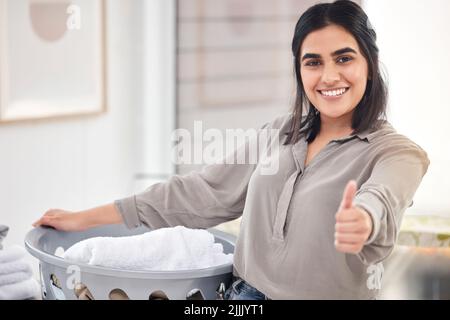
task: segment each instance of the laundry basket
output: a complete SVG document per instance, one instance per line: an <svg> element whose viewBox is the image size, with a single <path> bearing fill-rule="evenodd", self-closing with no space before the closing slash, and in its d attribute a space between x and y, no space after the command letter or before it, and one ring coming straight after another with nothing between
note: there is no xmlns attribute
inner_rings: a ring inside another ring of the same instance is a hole
<svg viewBox="0 0 450 320"><path fill-rule="evenodd" d="M81 232L64 232L45 227L33 228L25 237L25 247L30 253L39 260L39 269L43 299L59 300L68 299L97 299L101 300L110 299L148 299L152 300L171 299L179 300L192 299L200 299L212 300L217 298L230 283L232 279L232 263L201 269L177 271L127 271L67 261L60 257L61 253L77 242L91 237L108 236L129 236L151 231L145 227L129 229L122 225L108 225ZM214 235L215 241L223 245L224 253L234 253L235 236L213 229L209 230Z"/></svg>

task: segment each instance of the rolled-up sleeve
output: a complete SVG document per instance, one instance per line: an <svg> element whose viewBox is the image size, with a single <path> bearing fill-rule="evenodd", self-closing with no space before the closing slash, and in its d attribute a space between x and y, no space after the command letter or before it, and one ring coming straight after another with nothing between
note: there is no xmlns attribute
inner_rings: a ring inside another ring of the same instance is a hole
<svg viewBox="0 0 450 320"><path fill-rule="evenodd" d="M362 262L368 265L382 261L389 256L392 251L396 241L399 229L405 210L413 204L413 197L428 168L430 162L425 151L417 146L408 145L388 148L375 163L372 173L367 181L361 186L356 195L354 201L354 205L361 207L369 213L373 222L373 230L369 239L363 249L358 255Z"/></svg>
<svg viewBox="0 0 450 320"><path fill-rule="evenodd" d="M215 226L221 223L235 219L242 215L249 182L258 162L258 156L254 162L247 161L243 164L236 163L236 159L246 159L262 131L269 128L271 124L267 123L259 129L255 135L246 138L245 142L233 152L228 155L219 163L207 165L200 171L195 171L185 175L174 175L168 181L154 184L143 192L114 202L127 227L134 228L144 224L153 229L181 225L192 228L207 228Z"/></svg>

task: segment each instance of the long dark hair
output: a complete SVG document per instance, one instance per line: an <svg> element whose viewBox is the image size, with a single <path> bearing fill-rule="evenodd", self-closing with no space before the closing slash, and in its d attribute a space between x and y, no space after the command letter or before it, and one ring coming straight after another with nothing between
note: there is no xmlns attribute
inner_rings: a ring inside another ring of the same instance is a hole
<svg viewBox="0 0 450 320"><path fill-rule="evenodd" d="M363 98L356 107L352 119L352 126L355 135L370 128L376 129L380 124L379 119L386 116L386 107L388 96L388 91L379 67L379 50L376 43L376 33L373 29L365 12L354 2L346 0L340 0L333 3L324 3L315 5L308 9L300 18L296 26L292 44L292 50L294 57L294 64L296 80L296 98L293 110L293 120L285 144L296 143L302 135L306 136L308 142L313 142L320 130L320 115L317 110L308 99L304 90L300 70L300 49L306 36L312 32L330 25L337 25L346 29L356 40L368 64L368 82ZM303 120L303 107L306 107L307 113Z"/></svg>

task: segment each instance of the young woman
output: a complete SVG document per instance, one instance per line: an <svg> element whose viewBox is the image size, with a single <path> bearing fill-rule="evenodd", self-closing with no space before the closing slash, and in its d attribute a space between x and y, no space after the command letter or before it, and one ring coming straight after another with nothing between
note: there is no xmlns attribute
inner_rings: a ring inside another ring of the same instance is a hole
<svg viewBox="0 0 450 320"><path fill-rule="evenodd" d="M412 205L412 199L429 165L427 155L421 148L406 137L398 134L385 119L387 89L380 73L375 33L362 9L350 0L312 6L301 16L295 29L292 46L297 84L297 97L293 112L266 124L263 129L279 129L278 172L268 176L261 173L261 164L215 164L206 166L201 172L194 172L184 176L174 176L166 182L153 185L142 193L107 205L85 211L68 214L62 210L50 210L33 225L48 225L63 230L80 230L104 224L124 223L131 228L144 224L154 228L182 225L194 228L206 228L243 216L234 256L235 280L226 293L227 299L374 299L378 294L383 267L380 263L388 257L394 246L404 210ZM247 144L234 153L238 156L249 148Z"/></svg>

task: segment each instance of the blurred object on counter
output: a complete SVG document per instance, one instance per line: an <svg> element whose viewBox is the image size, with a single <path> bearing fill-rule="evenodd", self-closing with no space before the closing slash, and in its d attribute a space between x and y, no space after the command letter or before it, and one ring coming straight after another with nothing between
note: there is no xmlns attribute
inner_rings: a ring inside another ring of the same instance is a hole
<svg viewBox="0 0 450 320"><path fill-rule="evenodd" d="M433 247L450 248L450 218L427 215L406 215L403 220L397 244L402 245L420 247Z"/></svg>

